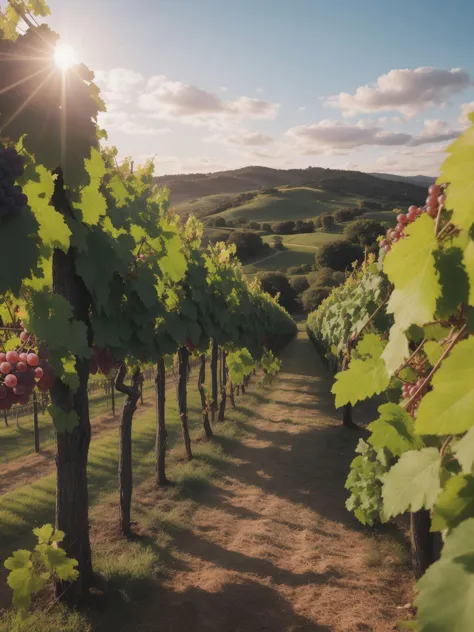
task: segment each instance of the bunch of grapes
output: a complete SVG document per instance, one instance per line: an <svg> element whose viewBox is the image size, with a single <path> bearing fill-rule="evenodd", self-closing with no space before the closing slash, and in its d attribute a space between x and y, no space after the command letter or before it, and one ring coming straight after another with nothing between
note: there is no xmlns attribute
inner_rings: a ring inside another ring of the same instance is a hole
<svg viewBox="0 0 474 632"><path fill-rule="evenodd" d="M426 377L420 377L416 382L412 383L407 382L403 383L402 389L402 393L403 399L410 400L416 395L415 400L410 404L409 411L413 417L416 417L416 413L420 402L426 390L422 387L425 385Z"/></svg>
<svg viewBox="0 0 474 632"><path fill-rule="evenodd" d="M119 369L120 363L114 360L108 348L101 348L95 345L93 347L93 355L90 361L90 373L94 375L99 371L104 375L108 375L114 367Z"/></svg>
<svg viewBox="0 0 474 632"><path fill-rule="evenodd" d="M0 220L7 220L22 209L28 204L28 198L23 192L21 186L15 183L16 179L22 176L24 171L24 163L22 158L13 147L6 147L0 143Z"/></svg>
<svg viewBox="0 0 474 632"><path fill-rule="evenodd" d="M37 342L34 336L23 329L20 335L17 347L7 352L0 352L0 410L9 410L14 403L23 405L28 403L36 385L40 391L45 391L52 387L55 378L54 371L48 362L49 352L45 346L40 345L36 354L35 350Z"/></svg>
<svg viewBox="0 0 474 632"><path fill-rule="evenodd" d="M428 190L428 195L425 206L419 207L414 205L410 206L407 213L402 213L397 216L397 225L393 228L389 228L384 239L380 242L380 246L386 253L390 251L393 244L397 243L398 241L406 236L404 232L405 227L413 222L422 214L426 213L433 218L437 217L440 208L444 206L446 198L443 187L436 185L431 185Z"/></svg>

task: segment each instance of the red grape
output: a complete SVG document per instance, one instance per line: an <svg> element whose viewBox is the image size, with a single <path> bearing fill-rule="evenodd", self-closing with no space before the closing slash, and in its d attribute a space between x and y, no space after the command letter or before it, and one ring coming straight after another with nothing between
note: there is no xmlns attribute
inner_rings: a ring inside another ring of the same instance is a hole
<svg viewBox="0 0 474 632"><path fill-rule="evenodd" d="M22 395L25 393L26 389L24 385L18 384L13 388L13 393L14 391L15 395ZM13 375L12 377L14 377Z"/></svg>
<svg viewBox="0 0 474 632"><path fill-rule="evenodd" d="M28 403L30 398L30 394L26 393L19 396L17 402L18 400L18 404L23 405L29 404Z"/></svg>
<svg viewBox="0 0 474 632"><path fill-rule="evenodd" d="M27 356L27 362L29 366L35 367L37 366L39 362L39 358L37 354L33 353L29 353Z"/></svg>
<svg viewBox="0 0 474 632"><path fill-rule="evenodd" d="M17 351L13 350L12 350L8 352L7 351L6 358L7 362L11 363L15 363L18 362L19 358L19 355Z"/></svg>
<svg viewBox="0 0 474 632"><path fill-rule="evenodd" d="M428 193L431 195L439 195L440 191L440 189L439 185L433 184L428 189Z"/></svg>
<svg viewBox="0 0 474 632"><path fill-rule="evenodd" d="M18 362L16 366L16 370L21 373L25 373L26 372L28 367L27 366L25 363L20 361L21 362Z"/></svg>
<svg viewBox="0 0 474 632"><path fill-rule="evenodd" d="M27 362L27 354L23 352L19 354L19 361L25 363Z"/></svg>
<svg viewBox="0 0 474 632"><path fill-rule="evenodd" d="M6 386L7 386L10 388L14 388L17 384L17 378L16 376L12 374L8 374L5 378L4 381Z"/></svg>
<svg viewBox="0 0 474 632"><path fill-rule="evenodd" d="M29 339L30 335L28 332L24 331L20 333L20 339L22 342L26 342Z"/></svg>
<svg viewBox="0 0 474 632"><path fill-rule="evenodd" d="M403 213L402 213L397 216L397 220L399 224L405 224L409 221L408 220L407 214Z"/></svg>
<svg viewBox="0 0 474 632"><path fill-rule="evenodd" d="M416 207L411 206L407 216L408 221L414 221L418 215L418 208Z"/></svg>
<svg viewBox="0 0 474 632"><path fill-rule="evenodd" d="M35 377L39 379L43 377L44 373L43 369L41 367L37 367L34 371Z"/></svg>
<svg viewBox="0 0 474 632"><path fill-rule="evenodd" d="M445 194L441 194L438 198L438 204L440 205L444 205L446 200L446 196Z"/></svg>
<svg viewBox="0 0 474 632"><path fill-rule="evenodd" d="M2 362L0 365L0 372L4 374L7 374L11 372L11 364L8 362Z"/></svg>
<svg viewBox="0 0 474 632"><path fill-rule="evenodd" d="M6 354L2 352L0 352L0 363L2 363L6 361Z"/></svg>

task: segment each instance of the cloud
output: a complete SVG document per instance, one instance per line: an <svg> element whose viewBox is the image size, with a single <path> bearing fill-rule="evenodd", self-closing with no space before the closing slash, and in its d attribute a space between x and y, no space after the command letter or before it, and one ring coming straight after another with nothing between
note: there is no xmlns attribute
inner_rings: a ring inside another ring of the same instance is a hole
<svg viewBox="0 0 474 632"><path fill-rule="evenodd" d="M231 136L226 139L227 142L233 145L243 147L262 146L267 145L273 142L272 137L262 133L254 132L256 133L250 133L238 135Z"/></svg>
<svg viewBox="0 0 474 632"><path fill-rule="evenodd" d="M459 129L453 129L449 127L447 122L439 119L430 119L424 121L424 129L416 136L414 136L409 144L412 146L416 146L431 143L447 141L454 139L459 135L460 131Z"/></svg>
<svg viewBox="0 0 474 632"><path fill-rule="evenodd" d="M133 119L133 115L125 111L119 110L111 104L106 112L99 114L99 125L108 131L117 131L131 135L161 135L171 133L170 127L159 128L147 126Z"/></svg>
<svg viewBox="0 0 474 632"><path fill-rule="evenodd" d="M474 101L472 102L466 103L461 105L461 113L458 120L461 124L465 126L469 126L471 122L468 117L469 114L474 112Z"/></svg>
<svg viewBox="0 0 474 632"><path fill-rule="evenodd" d="M407 69L394 69L387 73L378 77L375 85L371 86L366 85L358 88L353 95L342 91L339 95L330 96L326 101L327 105L340 108L346 116L353 116L359 113L370 113L380 111L399 111L407 116L411 116L430 107L445 105L455 95L472 85L469 75L466 71L456 68L449 70L437 69L433 67L421 67L413 70Z"/></svg>
<svg viewBox="0 0 474 632"><path fill-rule="evenodd" d="M385 146L398 145L406 145L412 138L410 134L389 132L376 125L369 126L361 122L354 124L336 120L323 120L316 124L305 126L298 126L288 130L287 135L298 143L305 153L324 153L336 150L348 150L367 145L381 145Z"/></svg>
<svg viewBox="0 0 474 632"><path fill-rule="evenodd" d="M134 101L140 89L145 83L145 78L141 74L129 69L121 68L116 68L108 71L97 71L95 74L95 81L102 91L102 96L106 103L130 103Z"/></svg>
<svg viewBox="0 0 474 632"><path fill-rule="evenodd" d="M210 125L238 120L275 119L278 113L278 104L243 96L233 100L224 100L219 95L179 81L174 81L163 75L151 77L148 81L145 89L138 99L138 104L141 109L151 114L156 118L167 120L179 120L183 122Z"/></svg>
<svg viewBox="0 0 474 632"><path fill-rule="evenodd" d="M299 106L297 109L298 112L305 112L306 110L306 106Z"/></svg>
<svg viewBox="0 0 474 632"><path fill-rule="evenodd" d="M390 154L379 157L374 164L363 166L364 171L387 173L385 172L407 175L417 175L421 174L431 176L435 176L439 173L441 164L445 158L444 147L439 146L420 152L409 150L397 150Z"/></svg>
<svg viewBox="0 0 474 632"><path fill-rule="evenodd" d="M350 150L356 149L366 146L416 146L450 140L458 136L459 130L450 128L446 122L438 119L425 120L424 129L418 134L412 134L388 131L381 127L377 121L360 121L354 124L338 120L324 120L312 125L292 127L286 134L297 143L302 153L307 155L323 153L337 155L342 155Z"/></svg>
<svg viewBox="0 0 474 632"><path fill-rule="evenodd" d="M262 95L260 94L264 94L264 89L262 87L258 87L255 91L256 93Z"/></svg>

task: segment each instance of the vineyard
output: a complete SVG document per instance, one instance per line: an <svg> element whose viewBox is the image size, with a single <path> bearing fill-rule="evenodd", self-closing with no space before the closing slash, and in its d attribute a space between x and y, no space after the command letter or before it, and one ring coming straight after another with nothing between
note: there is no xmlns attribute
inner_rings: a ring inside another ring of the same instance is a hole
<svg viewBox="0 0 474 632"><path fill-rule="evenodd" d="M369 437L360 440L346 484L350 494L346 505L365 526L383 523L403 514L410 514L413 569L417 578L416 620L407 626L420 631L464 631L474 629L471 595L474 578L472 565L474 518L472 511L474 447L473 438L474 263L472 177L474 158L474 124L451 145L438 182L430 187L425 207L410 206L407 213L398 213L397 225L381 240L378 260L368 258L362 267L354 269L344 285L334 291L308 319L307 328L316 348L336 375L332 390L346 426L355 427L353 408L358 402L372 398L379 404L378 417L368 427Z"/></svg>

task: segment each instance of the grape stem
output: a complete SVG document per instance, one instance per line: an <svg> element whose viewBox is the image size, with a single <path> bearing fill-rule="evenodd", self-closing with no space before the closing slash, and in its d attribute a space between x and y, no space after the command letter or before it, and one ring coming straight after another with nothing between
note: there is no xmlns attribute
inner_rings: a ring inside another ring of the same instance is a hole
<svg viewBox="0 0 474 632"><path fill-rule="evenodd" d="M441 456L444 456L444 454L446 450L451 442L453 438L453 435L449 435L444 441L440 451Z"/></svg>
<svg viewBox="0 0 474 632"><path fill-rule="evenodd" d="M442 362L462 335L467 331L467 325L465 324L452 339L444 351L442 355L434 366L431 371L426 378L423 383L417 390L414 394L403 407L404 409L408 409L430 382L433 376L437 371L440 367Z"/></svg>
<svg viewBox="0 0 474 632"><path fill-rule="evenodd" d="M427 340L428 339L424 338L413 353L411 355L399 368L395 373L395 377L398 377L399 373L410 364L419 352L423 347Z"/></svg>

